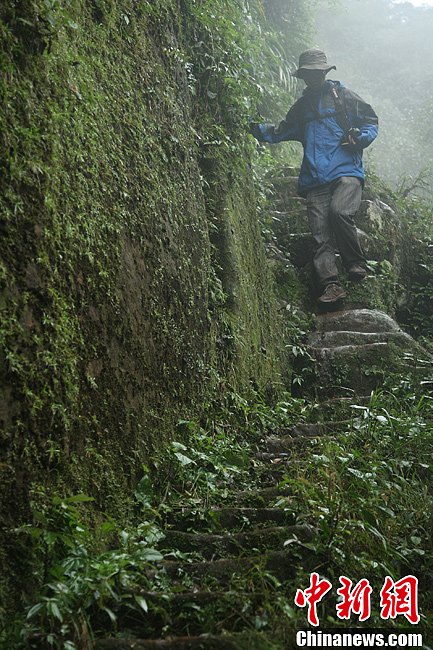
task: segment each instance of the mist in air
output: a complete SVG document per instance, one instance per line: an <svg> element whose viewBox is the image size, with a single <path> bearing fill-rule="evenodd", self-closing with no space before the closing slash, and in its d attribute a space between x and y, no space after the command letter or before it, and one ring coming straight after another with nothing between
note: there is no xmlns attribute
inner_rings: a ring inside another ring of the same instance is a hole
<svg viewBox="0 0 433 650"><path fill-rule="evenodd" d="M395 184L406 182L409 177L423 176L424 182L433 188L433 82L433 6L417 7L410 3L399 3L387 0L339 0L332 5L319 9L317 13L317 24L316 45L326 51L330 62L337 66L337 71L331 71L329 78L338 79L371 103L379 116L380 136L368 152L369 161L380 176Z"/></svg>

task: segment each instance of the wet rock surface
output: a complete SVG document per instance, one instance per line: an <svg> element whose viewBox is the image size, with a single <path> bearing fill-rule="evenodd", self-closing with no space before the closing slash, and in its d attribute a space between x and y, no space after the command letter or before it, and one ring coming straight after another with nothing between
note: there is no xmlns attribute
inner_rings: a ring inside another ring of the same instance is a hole
<svg viewBox="0 0 433 650"><path fill-rule="evenodd" d="M404 373L410 375L423 376L427 368L431 367L432 357L411 336L401 330L397 322L385 313L378 310L358 309L347 309L316 316L316 331L310 333L308 337L309 350L316 363L316 371L314 381L316 394L322 398L338 396L344 390L350 390L353 395L364 395L378 387L383 381L385 377L393 373Z"/></svg>
<svg viewBox="0 0 433 650"><path fill-rule="evenodd" d="M319 315L316 317L317 321L317 331L322 332L360 332L367 333L390 332L398 332L402 330L397 323L388 315L378 310L362 309L354 309L350 310L342 310Z"/></svg>

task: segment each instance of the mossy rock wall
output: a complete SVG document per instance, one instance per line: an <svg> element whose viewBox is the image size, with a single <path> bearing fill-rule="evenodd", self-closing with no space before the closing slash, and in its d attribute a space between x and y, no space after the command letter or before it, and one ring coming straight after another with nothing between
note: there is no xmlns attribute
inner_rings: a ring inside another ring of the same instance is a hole
<svg viewBox="0 0 433 650"><path fill-rule="evenodd" d="M218 150L215 164L209 166L209 150L198 136L203 115L209 120L202 96L193 89L185 43L193 38L195 20L186 2L74 0L69 4L7 0L0 9L2 114L0 128L2 143L1 178L1 383L0 406L3 456L0 467L1 515L5 531L27 517L30 486L35 483L62 491L82 491L93 496L99 508L126 519L130 513L129 494L153 452L173 439L177 420L199 410L214 391L230 385L243 392L252 384L263 391L273 382L282 385L288 378L282 325L279 319L255 213L255 199L249 168L238 154ZM15 538L6 533L2 564L20 558ZM17 575L2 587L8 592ZM237 139L247 138L238 127ZM226 129L222 116L219 129Z"/></svg>

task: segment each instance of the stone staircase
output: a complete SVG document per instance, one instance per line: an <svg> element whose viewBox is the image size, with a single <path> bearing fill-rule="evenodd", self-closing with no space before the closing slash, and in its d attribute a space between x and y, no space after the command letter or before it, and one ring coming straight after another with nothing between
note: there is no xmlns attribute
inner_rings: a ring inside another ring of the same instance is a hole
<svg viewBox="0 0 433 650"><path fill-rule="evenodd" d="M371 390L382 384L385 375L393 370L404 376L410 373L423 378L432 374L432 358L382 310L369 308L381 295L382 288L375 278L366 279L368 299L355 298L351 306L332 312L316 314L315 328L308 336L308 349L315 362L313 380L304 389L316 402L309 421L269 433L259 444L251 446L251 470L258 479L258 490L250 491L241 484L235 492L228 488L225 503L206 500L174 511L165 520L165 537L158 546L164 558L148 575L159 589L139 592L148 604L149 611L141 616L129 609L117 611L118 631L116 638L99 639L95 644L96 650L193 650L240 650L244 649L273 650L294 647L294 636L276 642L268 623L271 609L277 601L293 607L294 579L300 566L305 572L326 568L326 559L319 556L309 545L315 534L314 525L298 520L295 505L296 499L285 481L294 467L307 463L312 449L319 450L323 441L351 431L353 412L350 407L355 397L357 404L368 403ZM312 249L304 202L296 196L296 178L290 174L287 178L271 180L275 198L275 210L271 213L274 237L270 244L270 254L281 266L292 265L300 272L311 264ZM365 199L361 213L368 258L380 260L382 254L390 255L393 265L398 259L398 247L390 245L385 252L379 241L384 231L399 230L395 215L384 205Z"/></svg>
<svg viewBox="0 0 433 650"><path fill-rule="evenodd" d="M413 376L422 379L432 367L432 357L410 336L401 330L396 322L388 315L377 310L361 309L348 309L329 313L321 314L316 317L317 329L308 336L309 349L316 361L316 372L314 380L315 395L321 398L345 392L352 395L368 394L380 385L385 378L392 373L404 376Z"/></svg>
<svg viewBox="0 0 433 650"><path fill-rule="evenodd" d="M158 591L141 591L140 595L148 602L149 612L142 616L122 610L117 611L119 629L127 630L129 638L110 638L98 640L95 645L98 650L155 649L186 650L195 649L230 650L280 648L272 642L266 626L268 611L277 598L292 602L291 592L298 565L312 571L322 561L306 546L314 537L314 527L296 521L296 515L283 507L284 501L292 499L291 490L280 484L282 478L286 475L293 455L299 451L300 443L310 442L333 427L332 422L289 428L281 434L265 437L259 446L250 450L255 457L252 469L260 477L258 489L253 492L241 489L227 497L227 505L202 503L173 512L166 520L165 537L159 547L164 557L185 552L186 557L179 560L163 559L151 577L165 587ZM258 619L265 632L256 631ZM286 541L294 541L294 545L285 546Z"/></svg>

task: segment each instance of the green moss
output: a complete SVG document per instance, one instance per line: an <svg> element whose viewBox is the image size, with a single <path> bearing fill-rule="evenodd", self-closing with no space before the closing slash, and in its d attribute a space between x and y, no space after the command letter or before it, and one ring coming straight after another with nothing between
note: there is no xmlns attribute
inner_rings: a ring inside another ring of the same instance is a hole
<svg viewBox="0 0 433 650"><path fill-rule="evenodd" d="M214 391L230 385L247 392L251 385L264 392L271 383L279 387L289 378L282 322L277 315L272 278L268 272L255 212L256 198L246 163L254 148L245 136L244 98L243 77L235 77L243 60L226 15L212 27L209 17L187 3L96 0L90 3L74 0L66 6L56 2L6 2L0 10L1 50L0 96L4 107L0 124L4 140L1 161L2 258L0 280L2 394L0 408L5 456L1 466L1 514L8 528L29 517L28 494L33 482L59 493L84 492L93 496L97 507L125 521L132 513L129 495L145 463L172 438L178 419L199 411ZM4 591L10 601L19 595L26 572L14 539L3 537ZM230 73L217 66L211 80L205 64L208 51L218 42L219 52L227 54ZM194 46L200 33L207 54ZM210 106L214 91L219 98Z"/></svg>
<svg viewBox="0 0 433 650"><path fill-rule="evenodd" d="M348 297L347 302L356 308L377 309L393 316L395 314L398 292L398 286L395 271L390 263L386 262L375 266L377 274L371 274L360 283L354 283L346 280L345 285L348 291Z"/></svg>

